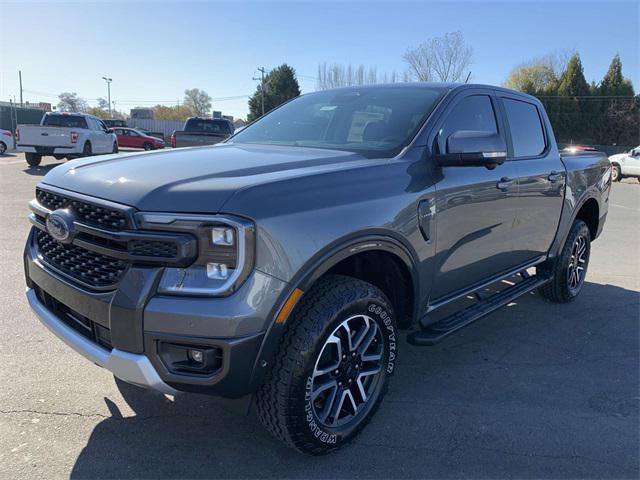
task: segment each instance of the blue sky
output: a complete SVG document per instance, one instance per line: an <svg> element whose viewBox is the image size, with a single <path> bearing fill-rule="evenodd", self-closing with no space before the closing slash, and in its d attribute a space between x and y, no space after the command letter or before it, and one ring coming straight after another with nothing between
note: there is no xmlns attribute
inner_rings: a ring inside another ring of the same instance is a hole
<svg viewBox="0 0 640 480"><path fill-rule="evenodd" d="M127 110L137 104L176 103L187 87L205 89L214 99L214 108L236 116L246 116L246 98L225 100L221 98L250 95L255 89L256 66L272 68L286 61L297 70L302 91L313 91L319 62L373 65L380 72L405 69L402 57L407 48L432 37L459 30L473 49L472 81L500 85L514 66L529 59L556 51L577 50L581 55L587 80L601 80L615 52L621 55L625 74L638 90L640 79L639 48L639 1L527 2L373 2L201 2L155 1L14 2L0 0L0 101L18 96L18 70L22 70L25 100L56 102L55 94L70 90L94 103L97 97L106 97L105 75L112 77L112 97L118 109Z"/></svg>

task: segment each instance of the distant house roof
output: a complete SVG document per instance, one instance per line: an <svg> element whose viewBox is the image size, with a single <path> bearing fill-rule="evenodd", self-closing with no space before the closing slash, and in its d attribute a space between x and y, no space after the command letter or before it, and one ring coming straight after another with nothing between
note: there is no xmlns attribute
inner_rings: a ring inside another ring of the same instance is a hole
<svg viewBox="0 0 640 480"><path fill-rule="evenodd" d="M247 125L247 123L245 120L241 119L236 119L233 123L235 128L240 127Z"/></svg>

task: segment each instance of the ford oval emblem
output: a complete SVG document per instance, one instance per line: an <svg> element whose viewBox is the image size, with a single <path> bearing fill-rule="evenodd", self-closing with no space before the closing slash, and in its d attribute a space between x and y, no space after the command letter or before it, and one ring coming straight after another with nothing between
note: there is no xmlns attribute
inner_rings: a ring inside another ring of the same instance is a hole
<svg viewBox="0 0 640 480"><path fill-rule="evenodd" d="M47 232L57 241L63 243L71 243L75 232L73 220L73 216L69 210L65 209L59 209L47 215L46 225Z"/></svg>

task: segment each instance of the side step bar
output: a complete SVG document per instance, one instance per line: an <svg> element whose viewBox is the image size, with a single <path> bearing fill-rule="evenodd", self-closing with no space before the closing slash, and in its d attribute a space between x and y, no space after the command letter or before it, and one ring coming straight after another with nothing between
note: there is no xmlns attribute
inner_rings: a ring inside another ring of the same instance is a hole
<svg viewBox="0 0 640 480"><path fill-rule="evenodd" d="M524 294L546 283L551 280L551 276L547 274L538 274L530 277L525 271L522 275L522 281L500 292L480 300L473 305L440 320L419 331L411 333L408 337L408 342L417 346L433 346L448 336L472 323L486 315L504 306Z"/></svg>

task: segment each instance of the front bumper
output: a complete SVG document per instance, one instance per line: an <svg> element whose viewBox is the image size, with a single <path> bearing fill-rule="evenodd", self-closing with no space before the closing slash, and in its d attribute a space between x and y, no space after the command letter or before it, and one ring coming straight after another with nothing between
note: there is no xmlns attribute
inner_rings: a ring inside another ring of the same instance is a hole
<svg viewBox="0 0 640 480"><path fill-rule="evenodd" d="M111 371L116 377L133 384L172 394L185 391L231 397L239 397L252 392L257 385L255 372L265 332L269 325L273 308L287 284L256 270L232 296L221 298L200 298L157 295L155 289L162 268L145 266L129 268L114 291L89 291L49 268L38 255L31 232L24 256L28 300L31 307L48 329L79 353L94 363ZM210 347L219 352L220 368L205 375L191 372L178 371L168 364L162 348L168 345ZM78 329L72 318L79 318L90 325L87 332ZM97 330L109 333L108 342L102 342Z"/></svg>
<svg viewBox="0 0 640 480"><path fill-rule="evenodd" d="M45 326L59 338L76 351L94 363L110 371L118 378L132 384L153 389L166 394L174 395L178 392L163 381L149 360L145 355L132 353L116 349L108 350L91 341L63 322L44 305L37 296L35 289L27 287L26 295L31 308Z"/></svg>

